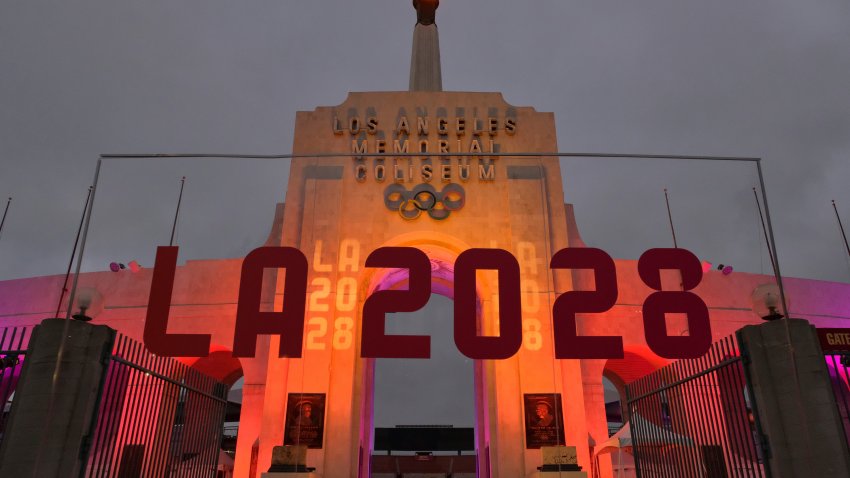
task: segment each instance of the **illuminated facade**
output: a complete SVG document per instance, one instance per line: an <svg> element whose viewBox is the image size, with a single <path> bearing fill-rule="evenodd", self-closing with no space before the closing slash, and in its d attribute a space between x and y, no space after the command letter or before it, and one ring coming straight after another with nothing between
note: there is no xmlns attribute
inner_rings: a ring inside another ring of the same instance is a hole
<svg viewBox="0 0 850 478"><path fill-rule="evenodd" d="M257 473L268 469L273 448L285 442L289 394L325 395L322 446L308 450L308 463L324 478L368 476L373 429L374 359L360 358L363 302L376 291L406 289L408 277L405 270L364 267L368 254L383 246L408 246L423 250L430 259L432 291L454 299L454 265L459 253L475 247L509 250L520 264L523 336L519 353L505 360L475 361L476 459L480 476L517 477L533 475L542 463L541 450L528 447L524 395L560 394L566 444L577 448L579 464L590 470L593 445L609 438L603 393L603 376L619 387L669 362L650 352L644 334L641 305L652 290L639 279L635 260L616 260L619 295L611 311L578 317L578 335L624 337L625 359L556 360L553 351L552 306L563 291L594 289L593 277L583 271L550 270L551 255L566 247L584 247L570 204L565 204L559 158L544 155L558 150L554 115L507 104L500 94L430 91L351 93L341 105L297 113L293 154L326 156L293 159L284 203L279 206L267 244L296 247L308 257L309 269L303 358L277 358L279 337L261 337L255 358L231 357L242 259L191 261L177 269L169 333L211 333L210 356L186 361L229 384L245 376L234 476L247 477L255 455ZM148 268L135 274L95 272L82 275L81 286L96 288L103 296L105 308L94 320L141 341L152 272ZM761 322L751 310L750 295L757 286L774 281L772 276L709 271L694 292L709 305L713 339L724 337L745 325ZM850 285L788 278L786 286L794 315L825 327L845 327L850 319ZM62 275L0 282L0 315L4 326L34 325L50 315L63 279ZM498 291L494 275L480 274L475 295L479 335L498 335ZM281 310L284 278L269 272L265 285L266 306ZM669 317L668 335L688 334L685 318ZM437 32L418 32L421 50L436 46L424 38ZM601 477L611 476L610 458L602 457ZM666 286L676 288L678 278L664 275ZM438 90L427 79L419 90ZM517 156L491 156L487 153L523 153ZM382 158L366 155L383 153L399 156ZM456 156L431 156L427 153L461 154Z"/></svg>

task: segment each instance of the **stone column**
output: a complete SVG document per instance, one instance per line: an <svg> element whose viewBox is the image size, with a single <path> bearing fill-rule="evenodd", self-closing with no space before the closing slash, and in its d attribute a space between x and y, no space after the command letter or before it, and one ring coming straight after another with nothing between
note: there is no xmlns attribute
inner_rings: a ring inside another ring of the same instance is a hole
<svg viewBox="0 0 850 478"><path fill-rule="evenodd" d="M46 319L34 330L12 406L10 419L0 449L0 476L77 477L80 473L82 447L92 421L102 380L107 370L115 331L105 326L97 326L73 320ZM54 386L54 375L57 369L57 356L64 340L62 355Z"/></svg>
<svg viewBox="0 0 850 478"><path fill-rule="evenodd" d="M826 477L850 476L850 456L825 359L814 327L804 320L788 319L743 328L740 333L743 349L749 357L745 362L751 382L751 392L769 448L768 464L774 478L807 477L821 476Z"/></svg>
<svg viewBox="0 0 850 478"><path fill-rule="evenodd" d="M242 404L237 441L234 469L234 475L250 478L257 478L250 474L252 459L252 449L260 436L263 418L263 403L265 391L265 384L250 384L246 383L243 387Z"/></svg>

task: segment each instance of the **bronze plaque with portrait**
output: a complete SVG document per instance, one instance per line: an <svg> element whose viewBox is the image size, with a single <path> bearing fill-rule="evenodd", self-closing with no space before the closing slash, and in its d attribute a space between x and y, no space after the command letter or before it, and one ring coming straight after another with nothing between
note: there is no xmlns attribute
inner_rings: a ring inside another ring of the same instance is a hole
<svg viewBox="0 0 850 478"><path fill-rule="evenodd" d="M538 449L544 446L550 446L565 445L563 414L561 402L561 393L549 393L545 394L524 394L524 403L526 438L526 449Z"/></svg>
<svg viewBox="0 0 850 478"><path fill-rule="evenodd" d="M323 444L323 437L326 397L325 393L288 393L285 429L284 445L304 445L312 449L321 449Z"/></svg>

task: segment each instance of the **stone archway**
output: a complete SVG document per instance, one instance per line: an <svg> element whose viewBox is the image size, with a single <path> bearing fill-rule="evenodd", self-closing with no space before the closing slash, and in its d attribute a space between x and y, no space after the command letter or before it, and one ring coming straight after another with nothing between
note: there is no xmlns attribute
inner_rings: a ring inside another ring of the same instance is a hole
<svg viewBox="0 0 850 478"><path fill-rule="evenodd" d="M382 247L414 247L426 253L431 263L431 274L432 294L438 294L454 300L454 262L459 254L471 247L457 239L443 234L425 233L412 233L399 236L382 245ZM357 452L360 457L360 476L368 477L370 468L369 459L372 453L371 446L372 442L375 386L374 381L375 359L362 359L357 362L355 375L360 386L361 422L359 432L359 444ZM489 448L489 431L490 415L488 411L487 373L484 364L479 361L474 361L474 375L475 435L478 470L487 470L489 466L489 458L486 452ZM365 272L360 279L361 286L366 288L361 297L367 297L372 293L379 290L397 290L406 288L407 271L394 269L372 269ZM477 285L477 304L479 333L483 333L483 326L489 319L486 304L494 288L494 285L482 280ZM361 337L358 332L358 344Z"/></svg>
<svg viewBox="0 0 850 478"><path fill-rule="evenodd" d="M591 427L591 435L597 447L608 439L611 431L608 427L609 410L610 402L606 403L604 381L608 380L615 389L620 403L620 412L623 425L629 421L629 412L626 401L625 385L666 365L667 361L657 356L649 350L648 346L640 344L632 344L624 346L624 355L622 359L612 359L585 362L588 382L591 386L587 395L587 411ZM596 457L593 464L600 478L617 476L614 470L619 467L629 471L634 465L630 455L624 454L602 454ZM595 388L598 392L591 392Z"/></svg>
<svg viewBox="0 0 850 478"><path fill-rule="evenodd" d="M265 380L264 368L259 361L234 358L230 348L217 344L211 344L210 353L207 357L186 359L181 362L231 387L240 379L243 379L238 431L236 438L236 450L234 462L234 476L245 476L255 478L251 470L257 471L257 449L262 427Z"/></svg>
<svg viewBox="0 0 850 478"><path fill-rule="evenodd" d="M602 376L607 378L616 388L622 402L626 402L625 401L626 394L625 389L626 384L638 379L660 368L666 364L666 361L656 356L645 347L626 346L624 350L624 357L621 359L609 359L606 361L602 371ZM629 412L623 403L622 416L624 422L628 421L629 417Z"/></svg>

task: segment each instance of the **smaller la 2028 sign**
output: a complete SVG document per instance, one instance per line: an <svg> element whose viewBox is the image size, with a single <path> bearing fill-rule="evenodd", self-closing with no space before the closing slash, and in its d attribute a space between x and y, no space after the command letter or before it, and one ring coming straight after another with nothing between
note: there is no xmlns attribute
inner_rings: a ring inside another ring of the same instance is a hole
<svg viewBox="0 0 850 478"><path fill-rule="evenodd" d="M523 339L519 262L506 249L467 249L457 257L454 266L454 340L460 352L472 359L506 359L516 355ZM232 351L235 357L254 357L258 335L280 335L279 357L302 357L308 270L308 261L300 250L289 247L261 247L248 254L243 260ZM640 257L637 266L640 279L654 291L647 296L642 307L644 331L647 344L657 355L671 359L698 358L707 352L712 342L708 307L692 290L700 283L703 273L700 261L686 249L658 248L649 250ZM559 359L603 359L624 357L623 339L619 336L577 336L576 314L604 313L615 305L618 295L615 263L608 254L598 248L565 248L554 254L549 264L551 269L583 269L593 271L596 289L563 292L554 301L552 312L555 356ZM372 252L365 261L366 268L407 269L409 280L408 290L380 290L366 298L362 311L361 356L365 358L430 358L430 336L395 336L385 334L385 314L395 312L412 312L424 307L431 295L431 263L424 251L410 247L383 247ZM145 344L149 351L159 356L182 357L203 357L209 354L211 336L207 334L168 334L167 330L178 252L176 245L157 249L144 332ZM476 274L477 270L496 270L498 278L499 336L482 336L478 334L476 311ZM260 311L263 274L268 268L285 269L283 311ZM684 336L667 335L665 316L668 312L686 314L689 334ZM662 290L661 271L673 269L681 273L681 290Z"/></svg>

